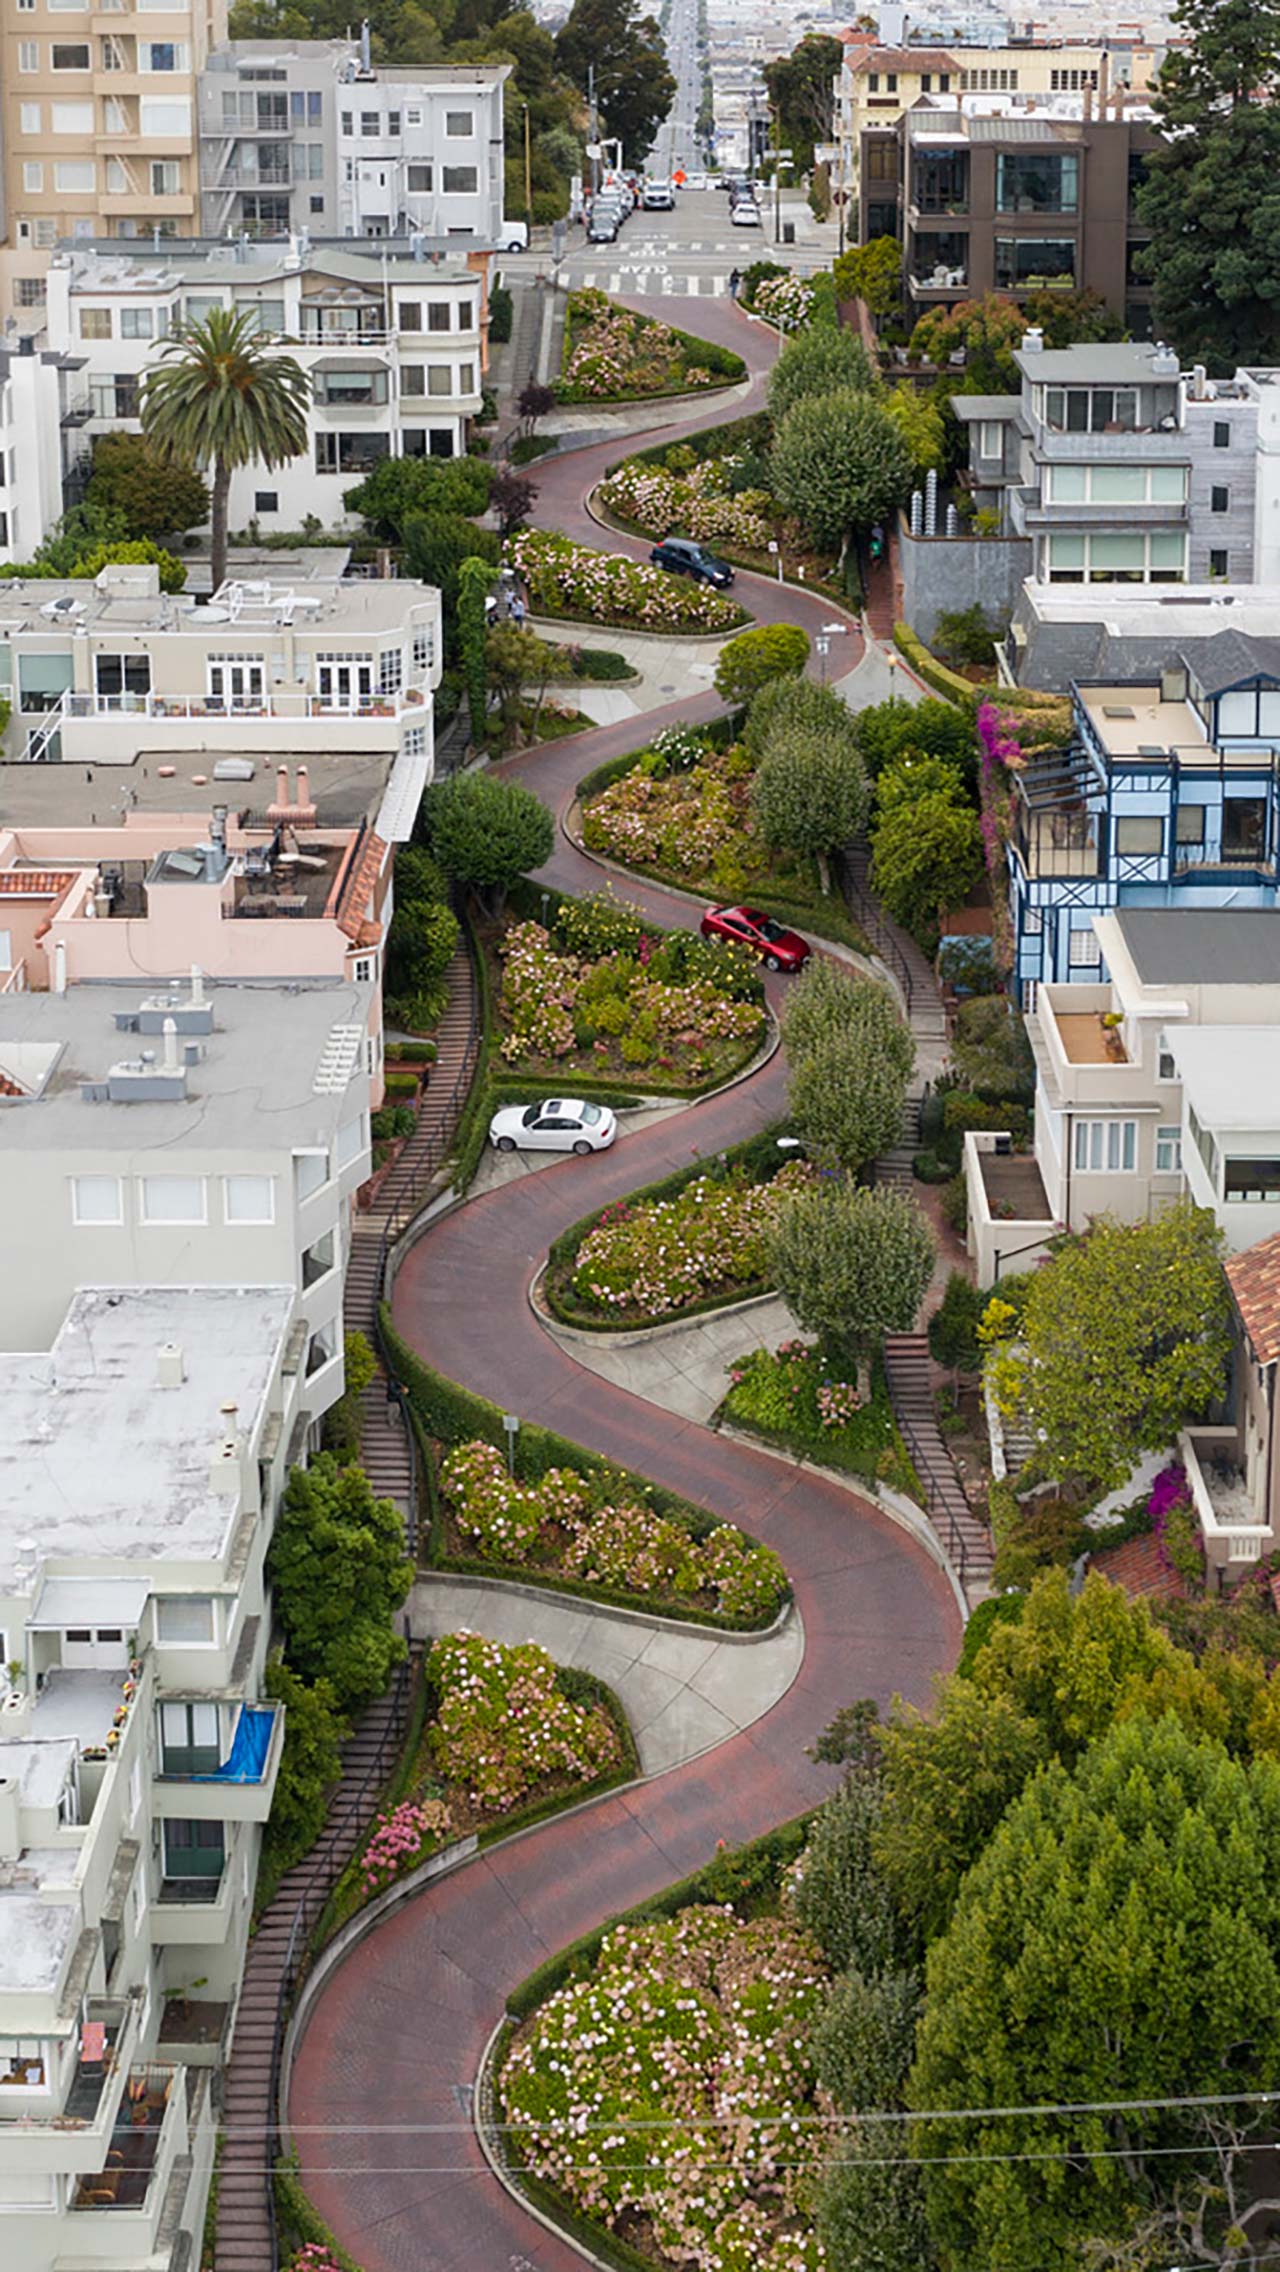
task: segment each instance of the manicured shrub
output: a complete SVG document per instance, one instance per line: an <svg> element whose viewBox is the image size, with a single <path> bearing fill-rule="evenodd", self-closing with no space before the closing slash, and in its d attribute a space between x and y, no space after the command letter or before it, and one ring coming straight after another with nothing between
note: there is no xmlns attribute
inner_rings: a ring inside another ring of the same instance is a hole
<svg viewBox="0 0 1280 2272"><path fill-rule="evenodd" d="M809 640L804 631L794 625L780 624L759 627L740 634L723 647L716 667L715 685L723 700L733 705L745 704L767 684L774 680L799 677L804 671L809 655Z"/></svg>
<svg viewBox="0 0 1280 2272"><path fill-rule="evenodd" d="M622 557L597 551L554 533L526 528L513 537L508 548L510 561L525 582L535 611L555 617L576 618L643 630L732 631L745 619L742 608L711 588Z"/></svg>
<svg viewBox="0 0 1280 2272"><path fill-rule="evenodd" d="M426 1671L438 1697L437 1716L428 1741L436 1769L451 1783L461 1784L473 1809L488 1815L508 1814L528 1797L550 1784L591 1783L618 1763L621 1755L618 1735L608 1714L600 1707L584 1707L571 1701L559 1688L557 1668L548 1653L534 1642L511 1647L464 1632L439 1638L429 1653Z"/></svg>

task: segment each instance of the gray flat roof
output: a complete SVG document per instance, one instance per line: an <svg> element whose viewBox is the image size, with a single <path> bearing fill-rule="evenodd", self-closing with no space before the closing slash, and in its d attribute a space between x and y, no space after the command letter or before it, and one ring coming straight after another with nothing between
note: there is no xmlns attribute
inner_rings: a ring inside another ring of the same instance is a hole
<svg viewBox="0 0 1280 2272"><path fill-rule="evenodd" d="M56 1806L78 1752L78 1746L71 1736L48 1739L0 1742L0 1780L16 1781L20 1787L21 1803L34 1809L52 1809ZM115 1684L115 1701L119 1701L120 1685L118 1679Z"/></svg>
<svg viewBox="0 0 1280 2272"><path fill-rule="evenodd" d="M200 748L148 748L126 765L0 763L0 826L60 828L87 825L116 828L129 811L194 814L209 813L219 804L264 815L275 797L278 766L285 756L252 741L252 719L244 719L244 741L236 751L223 753ZM389 750L308 753L309 793L321 826L349 826L378 814L399 753ZM220 754L249 758L257 768L253 781L220 781L213 776ZM160 765L174 768L171 777L160 779ZM294 766L298 754L291 750L286 761Z"/></svg>
<svg viewBox="0 0 1280 2272"><path fill-rule="evenodd" d="M1275 1026L1178 1027L1168 1036L1185 1093L1202 1123L1219 1131L1273 1131L1280 1126L1280 1055L1277 1051Z"/></svg>
<svg viewBox="0 0 1280 2272"><path fill-rule="evenodd" d="M206 982L206 997L213 1007L213 1031L198 1039L205 1055L188 1069L184 1097L132 1102L86 1102L80 1084L105 1080L111 1068L153 1049L159 1067L164 1047L160 1036L117 1031L115 1013L136 1011L157 989L141 979L135 984L82 984L57 992L6 993L0 1000L0 1070L37 1093L0 1099L0 1161L6 1153L37 1148L74 1154L115 1148L132 1157L168 1152L174 1173L187 1166L183 1151L225 1150L229 1157L315 1144L349 1118L352 1081L364 1086L363 1056L358 1044L342 1087L318 1084L322 1057L337 1029L366 1031L370 986L323 980L254 985Z"/></svg>
<svg viewBox="0 0 1280 2272"><path fill-rule="evenodd" d="M61 1979L66 1955L79 1924L79 1909L69 1900L55 1903L41 1899L39 1890L47 1881L70 1887L70 1871L76 1857L70 1852L53 1849L27 1849L16 1863L3 1865L5 1879L0 1879L0 1993L27 1994L53 1991Z"/></svg>
<svg viewBox="0 0 1280 2272"><path fill-rule="evenodd" d="M217 1561L222 1557L237 1503L211 1488L210 1465L225 1428L219 1413L224 1402L236 1404L241 1429L251 1436L263 1414L293 1312L292 1287L173 1287L79 1288L49 1352L0 1355L0 1591L9 1590L24 1542L34 1539L47 1567L70 1564L82 1573L90 1560L108 1573L112 1562ZM161 1388L157 1382L157 1350L170 1342L182 1351L186 1376L180 1385ZM38 1734L77 1734L81 1702L68 1675L68 1723L56 1724L51 1702Z"/></svg>
<svg viewBox="0 0 1280 2272"><path fill-rule="evenodd" d="M1154 342L1123 342L1119 343L1085 343L1061 349L1015 350L1015 359L1021 369L1035 380L1052 383L1136 384L1162 380L1170 384L1178 375L1176 368L1165 374L1151 368L1158 351Z"/></svg>
<svg viewBox="0 0 1280 2272"><path fill-rule="evenodd" d="M957 394L951 398L951 406L956 417L962 422L997 419L1006 420L1015 417L1021 409L1021 396L1013 394Z"/></svg>
<svg viewBox="0 0 1280 2272"><path fill-rule="evenodd" d="M1122 908L1112 911L1140 981L1145 985L1185 984L1280 984L1280 910L1249 910L1170 908ZM1268 1049L1275 1054L1275 1036L1272 1032Z"/></svg>

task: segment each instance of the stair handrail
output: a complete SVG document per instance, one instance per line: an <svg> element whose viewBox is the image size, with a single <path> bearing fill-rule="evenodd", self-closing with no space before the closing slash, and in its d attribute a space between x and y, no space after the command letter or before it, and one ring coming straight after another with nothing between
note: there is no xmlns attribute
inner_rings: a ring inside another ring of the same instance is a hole
<svg viewBox="0 0 1280 2272"><path fill-rule="evenodd" d="M837 856L837 866L846 900L870 937L879 955L891 971L902 991L908 1016L912 1009L913 983L909 965L879 904L865 886L858 871L856 854L865 854L865 847L860 844Z"/></svg>

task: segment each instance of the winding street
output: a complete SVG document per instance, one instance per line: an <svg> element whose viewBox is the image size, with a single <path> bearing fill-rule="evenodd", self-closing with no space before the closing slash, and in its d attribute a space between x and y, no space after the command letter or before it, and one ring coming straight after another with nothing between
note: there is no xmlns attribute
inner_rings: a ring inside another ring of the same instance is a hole
<svg viewBox="0 0 1280 2272"><path fill-rule="evenodd" d="M343 2247L369 2272L582 2272L579 2252L535 2222L491 2177L470 2124L470 2089L507 1993L540 1961L577 1936L712 1859L719 1842L747 1841L819 1800L833 1782L804 1752L839 1706L863 1695L929 1704L934 1676L954 1662L961 1626L948 1581L911 1539L853 1491L666 1413L589 1373L540 1328L528 1303L529 1283L555 1237L584 1211L750 1134L782 1111L786 1076L782 1052L737 1086L622 1138L610 1153L567 1162L477 1196L437 1222L405 1259L393 1293L397 1328L431 1365L477 1392L632 1467L769 1541L785 1559L804 1627L804 1659L796 1682L752 1726L701 1758L539 1827L438 1880L362 1941L320 1991L294 2066L287 2118L309 2195ZM641 738L633 721L534 751L510 764L562 816L583 773ZM612 441L540 468L539 522L598 543L583 497L626 444ZM829 603L743 575L738 586L757 619L815 623L835 617ZM773 344L724 303L697 307L699 327L738 346L758 373ZM566 889L596 888L600 872L561 836L545 876ZM671 927L689 922L689 904L655 887L626 887L652 920ZM704 416L672 423L670 436L727 415L715 405ZM776 1007L784 981L768 982Z"/></svg>

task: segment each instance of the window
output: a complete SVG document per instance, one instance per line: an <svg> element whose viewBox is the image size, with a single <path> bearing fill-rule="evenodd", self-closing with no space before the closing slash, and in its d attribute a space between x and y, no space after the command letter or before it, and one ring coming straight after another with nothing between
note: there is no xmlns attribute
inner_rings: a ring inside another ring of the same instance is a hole
<svg viewBox="0 0 1280 2272"><path fill-rule="evenodd" d="M171 1881L203 1881L211 1899L225 1864L224 1826L221 1822L165 1818L163 1822L164 1850L164 1878Z"/></svg>
<svg viewBox="0 0 1280 2272"><path fill-rule="evenodd" d="M1175 828L1175 842L1180 845L1204 846L1206 809L1203 805L1183 804L1178 807Z"/></svg>
<svg viewBox="0 0 1280 2272"><path fill-rule="evenodd" d="M296 1196L300 1201L304 1201L322 1188L329 1178L329 1167L327 1154L320 1152L302 1152L294 1155Z"/></svg>
<svg viewBox="0 0 1280 2272"><path fill-rule="evenodd" d="M261 1225L274 1223L274 1178L268 1175L236 1174L224 1178L224 1214L227 1223Z"/></svg>
<svg viewBox="0 0 1280 2272"><path fill-rule="evenodd" d="M1038 907L1029 907L1024 910L1023 925L1024 936L1039 937L1043 932L1043 910Z"/></svg>
<svg viewBox="0 0 1280 2272"><path fill-rule="evenodd" d="M91 101L60 102L56 100L51 106L51 131L55 134L73 134L88 136L93 134L94 120L93 105Z"/></svg>
<svg viewBox="0 0 1280 2272"><path fill-rule="evenodd" d="M336 1141L336 1163L339 1169L348 1165L366 1149L368 1142L368 1133L365 1120L362 1116L339 1129ZM376 958L371 958L372 966L367 973L362 973L360 962L356 964L355 974L358 981L362 979L371 980L376 977Z"/></svg>
<svg viewBox="0 0 1280 2272"><path fill-rule="evenodd" d="M1179 1124L1157 1125L1155 1148L1155 1172L1162 1174L1181 1173L1181 1128Z"/></svg>
<svg viewBox="0 0 1280 2272"><path fill-rule="evenodd" d="M1073 1166L1079 1172L1133 1172L1136 1165L1136 1120L1083 1121L1075 1122L1073 1136Z"/></svg>
<svg viewBox="0 0 1280 2272"><path fill-rule="evenodd" d="M979 457L986 460L1000 460L1003 454L1003 427L999 421L981 421L979 428Z"/></svg>
<svg viewBox="0 0 1280 2272"><path fill-rule="evenodd" d="M1159 854L1163 846L1163 825L1160 816L1130 816L1118 818L1116 822L1116 851L1120 853L1141 854Z"/></svg>
<svg viewBox="0 0 1280 2272"><path fill-rule="evenodd" d="M103 651L95 657L95 682L97 694L101 697L127 695L145 696L151 691L150 656L147 652L114 654Z"/></svg>
<svg viewBox="0 0 1280 2272"><path fill-rule="evenodd" d="M46 297L46 282L44 278L20 277L16 280L16 302L19 307L36 308L44 306Z"/></svg>
<svg viewBox="0 0 1280 2272"><path fill-rule="evenodd" d="M1165 1036L1161 1035L1157 1052L1157 1077L1160 1082L1175 1082L1178 1077L1176 1061Z"/></svg>
<svg viewBox="0 0 1280 2272"><path fill-rule="evenodd" d="M1255 1203L1280 1201L1280 1157L1227 1157L1224 1162L1223 1198Z"/></svg>
<svg viewBox="0 0 1280 2272"><path fill-rule="evenodd" d="M153 310L145 307L140 308L127 306L121 309L121 337L150 340L153 335Z"/></svg>
<svg viewBox="0 0 1280 2272"><path fill-rule="evenodd" d="M24 191L35 194L43 193L44 185L44 168L42 163L33 161L24 161L22 171Z"/></svg>
<svg viewBox="0 0 1280 2272"><path fill-rule="evenodd" d="M315 463L317 474L363 474L390 454L390 436L385 433L344 432L340 433L318 433L315 438Z"/></svg>
<svg viewBox="0 0 1280 2272"><path fill-rule="evenodd" d="M426 365L427 383L427 392L429 396L443 397L452 394L452 366L446 365Z"/></svg>
<svg viewBox="0 0 1280 2272"><path fill-rule="evenodd" d="M321 124L323 119L323 94L319 91L309 91L307 95L307 118L308 124Z"/></svg>
<svg viewBox="0 0 1280 2272"><path fill-rule="evenodd" d="M210 702L233 710L244 709L260 711L266 696L266 663L263 654L245 653L211 653L207 659L207 688Z"/></svg>
<svg viewBox="0 0 1280 2272"><path fill-rule="evenodd" d="M1037 237L996 237L995 241L995 271L997 290L1036 290L1040 285L1058 284L1075 279L1076 248L1074 239L1055 240Z"/></svg>
<svg viewBox="0 0 1280 2272"><path fill-rule="evenodd" d="M105 1175L82 1175L71 1178L73 1221L78 1225L120 1225L123 1221L123 1186L120 1177Z"/></svg>
<svg viewBox="0 0 1280 2272"><path fill-rule="evenodd" d="M1079 160L1075 154L1063 155L1024 151L998 153L996 174L996 210L1002 213L1074 213L1077 209Z"/></svg>
<svg viewBox="0 0 1280 2272"><path fill-rule="evenodd" d="M53 166L55 190L77 194L89 194L94 191L96 182L96 167L92 160L77 161L57 161Z"/></svg>
<svg viewBox="0 0 1280 2272"><path fill-rule="evenodd" d="M1072 432L1131 432L1137 429L1137 391L1132 388L1072 388L1049 387L1044 392L1044 416L1046 424L1053 430ZM1042 240L1020 240L1024 246L1033 247ZM1170 397L1169 412L1175 409L1175 400Z"/></svg>
<svg viewBox="0 0 1280 2272"><path fill-rule="evenodd" d="M380 131L380 121L378 112L363 111L361 115L361 135L365 138L376 138Z"/></svg>
<svg viewBox="0 0 1280 2272"><path fill-rule="evenodd" d="M443 171L443 190L446 195L474 194L478 186L478 170L472 166L444 166Z"/></svg>
<svg viewBox="0 0 1280 2272"><path fill-rule="evenodd" d="M33 74L40 70L40 42L25 40L18 43L18 68L20 73Z"/></svg>
<svg viewBox="0 0 1280 2272"><path fill-rule="evenodd" d="M185 98L153 98L141 97L139 104L141 135L145 138L172 138L189 139L191 131L191 101Z"/></svg>
<svg viewBox="0 0 1280 2272"><path fill-rule="evenodd" d="M430 163L416 163L410 162L407 169L407 187L410 194L420 194L431 193L433 186L433 169Z"/></svg>
<svg viewBox="0 0 1280 2272"><path fill-rule="evenodd" d="M278 492L259 490L254 494L254 514L274 514L279 511Z"/></svg>
<svg viewBox="0 0 1280 2272"><path fill-rule="evenodd" d="M392 138L399 138L401 131L401 113L397 110L392 110L387 113L386 131L388 136Z"/></svg>
<svg viewBox="0 0 1280 2272"><path fill-rule="evenodd" d="M886 88L889 93L896 93L898 90L898 76L896 72L890 72L886 74Z"/></svg>
<svg viewBox="0 0 1280 2272"><path fill-rule="evenodd" d="M379 693L383 696L391 696L399 692L403 683L403 654L400 647L381 651L379 658Z"/></svg>
<svg viewBox="0 0 1280 2272"><path fill-rule="evenodd" d="M1219 548L1212 548L1209 557L1209 573L1211 578L1227 578L1229 558L1227 550Z"/></svg>
<svg viewBox="0 0 1280 2272"><path fill-rule="evenodd" d="M469 111L446 111L445 132L447 138L454 139L470 138L474 131L474 114Z"/></svg>
<svg viewBox="0 0 1280 2272"><path fill-rule="evenodd" d="M427 328L429 332L443 333L451 330L451 307L448 301L434 301L427 304Z"/></svg>
<svg viewBox="0 0 1280 2272"><path fill-rule="evenodd" d="M1211 509L1214 514L1222 514L1228 512L1230 505L1230 491L1225 485L1213 485L1211 489Z"/></svg>
<svg viewBox="0 0 1280 2272"><path fill-rule="evenodd" d="M425 393L425 366L418 364L402 364L400 368L400 390L402 396L419 397Z"/></svg>
<svg viewBox="0 0 1280 2272"><path fill-rule="evenodd" d="M150 168L151 194L155 197L177 196L181 189L180 165L176 160L152 161Z"/></svg>
<svg viewBox="0 0 1280 2272"><path fill-rule="evenodd" d="M52 42L50 52L51 69L55 71L88 71L91 66L90 49L88 43L68 43Z"/></svg>
<svg viewBox="0 0 1280 2272"><path fill-rule="evenodd" d="M157 1640L162 1645L186 1645L205 1646L214 1645L216 1638L214 1604L212 1597L195 1595L157 1596L156 1605L156 1622Z"/></svg>
<svg viewBox="0 0 1280 2272"><path fill-rule="evenodd" d="M206 1220L206 1193L204 1177L168 1175L156 1175L139 1178L141 1220L148 1225L202 1225Z"/></svg>
<svg viewBox="0 0 1280 2272"><path fill-rule="evenodd" d="M463 395L469 395L475 392L475 365L470 362L463 362L458 368L459 393Z"/></svg>
<svg viewBox="0 0 1280 2272"><path fill-rule="evenodd" d="M404 332L421 332L423 328L421 303L401 301L397 312L398 328Z"/></svg>
<svg viewBox="0 0 1280 2272"><path fill-rule="evenodd" d="M161 1739L161 1772L168 1775L193 1776L213 1773L220 1764L219 1717L216 1703L192 1702L163 1702L160 1707Z"/></svg>
<svg viewBox="0 0 1280 2272"><path fill-rule="evenodd" d="M25 134L39 135L42 130L42 105L37 102L25 102L20 104L20 131Z"/></svg>
<svg viewBox="0 0 1280 2272"><path fill-rule="evenodd" d="M412 659L415 672L428 671L433 665L433 637L431 627L427 625L414 626L412 642Z"/></svg>
<svg viewBox="0 0 1280 2272"><path fill-rule="evenodd" d="M1101 948L1092 928L1080 928L1069 931L1068 963L1071 968L1095 968L1101 964Z"/></svg>
<svg viewBox="0 0 1280 2272"><path fill-rule="evenodd" d="M320 195L312 195L309 200L310 212L314 215L322 214L324 210L324 197Z"/></svg>
<svg viewBox="0 0 1280 2272"><path fill-rule="evenodd" d="M1213 424L1213 447L1218 448L1226 448L1230 446L1231 440L1231 426L1229 421L1221 420L1215 420Z"/></svg>

